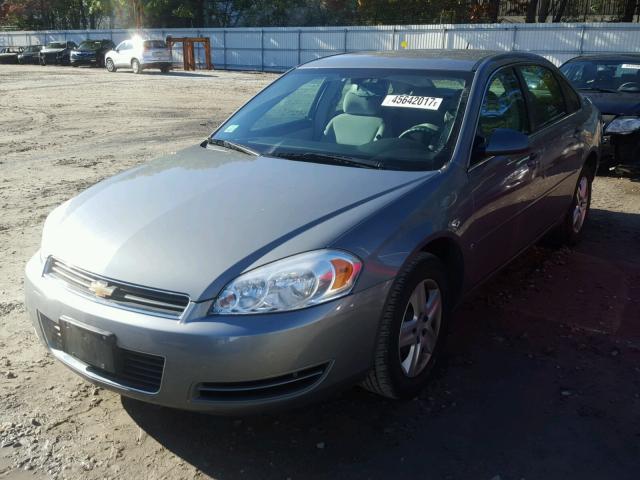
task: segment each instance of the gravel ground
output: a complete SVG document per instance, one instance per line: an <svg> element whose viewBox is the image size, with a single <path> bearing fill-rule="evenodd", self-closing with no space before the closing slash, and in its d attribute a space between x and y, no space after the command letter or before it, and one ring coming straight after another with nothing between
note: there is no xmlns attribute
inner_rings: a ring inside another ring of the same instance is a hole
<svg viewBox="0 0 640 480"><path fill-rule="evenodd" d="M574 250L535 246L470 298L456 313L445 355L428 389L416 401L395 404L354 388L327 402L289 413L235 419L198 415L142 404L87 384L49 357L35 338L22 304L22 269L27 260L38 248L43 220L55 206L103 178L157 156L196 143L254 93L276 77L266 74L218 72L134 75L130 73L53 67L1 66L0 79L0 478L220 478L392 478L461 479L637 479L640 465L640 182L603 176L595 181L592 214L584 242Z"/></svg>

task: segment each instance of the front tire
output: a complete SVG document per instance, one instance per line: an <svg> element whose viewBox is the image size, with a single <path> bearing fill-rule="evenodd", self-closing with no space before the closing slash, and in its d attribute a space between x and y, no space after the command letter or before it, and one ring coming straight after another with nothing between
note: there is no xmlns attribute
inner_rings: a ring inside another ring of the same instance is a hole
<svg viewBox="0 0 640 480"><path fill-rule="evenodd" d="M131 67L134 74L140 74L142 71L141 65L137 59L133 59L131 62Z"/></svg>
<svg viewBox="0 0 640 480"><path fill-rule="evenodd" d="M117 69L112 59L111 58L107 58L105 62L105 64L107 71L113 73L117 71Z"/></svg>
<svg viewBox="0 0 640 480"><path fill-rule="evenodd" d="M374 365L362 385L374 393L393 399L409 399L415 397L425 386L441 350L449 318L448 285L445 267L439 259L432 254L423 253L416 256L397 277L392 287L384 309L378 333L374 359Z"/></svg>

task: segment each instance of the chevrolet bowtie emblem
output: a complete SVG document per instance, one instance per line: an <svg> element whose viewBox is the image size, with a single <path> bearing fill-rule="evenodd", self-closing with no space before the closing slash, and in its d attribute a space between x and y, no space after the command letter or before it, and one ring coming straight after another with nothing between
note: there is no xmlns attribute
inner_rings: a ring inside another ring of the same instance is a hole
<svg viewBox="0 0 640 480"><path fill-rule="evenodd" d="M99 280L93 280L89 286L89 290L93 292L97 296L103 298L108 298L112 296L117 287L115 286L110 286L107 282Z"/></svg>

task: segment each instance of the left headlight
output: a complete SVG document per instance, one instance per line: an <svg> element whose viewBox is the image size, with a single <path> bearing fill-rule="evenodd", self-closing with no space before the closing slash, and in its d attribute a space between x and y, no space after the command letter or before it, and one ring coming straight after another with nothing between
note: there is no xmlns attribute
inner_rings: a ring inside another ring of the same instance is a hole
<svg viewBox="0 0 640 480"><path fill-rule="evenodd" d="M606 128L604 132L611 134L628 134L640 129L640 118L636 117L618 117L609 123Z"/></svg>
<svg viewBox="0 0 640 480"><path fill-rule="evenodd" d="M296 255L261 267L241 275L227 285L215 300L210 310L211 314L252 314L269 312L297 310L329 301L346 295L351 291L362 268L362 263L358 258L346 252L334 250L319 250Z"/></svg>

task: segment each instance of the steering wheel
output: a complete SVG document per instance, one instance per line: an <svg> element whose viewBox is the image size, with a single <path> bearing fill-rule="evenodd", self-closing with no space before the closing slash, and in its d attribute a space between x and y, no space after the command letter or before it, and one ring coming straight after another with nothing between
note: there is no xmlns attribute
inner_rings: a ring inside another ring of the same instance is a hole
<svg viewBox="0 0 640 480"><path fill-rule="evenodd" d="M426 144L425 140L429 139L435 134L439 132L440 128L436 125L429 123L421 123L413 126L401 133L398 138L407 138L416 141L421 142Z"/></svg>
<svg viewBox="0 0 640 480"><path fill-rule="evenodd" d="M640 91L640 83L636 82L627 82L620 85L617 90L619 91L638 92Z"/></svg>

